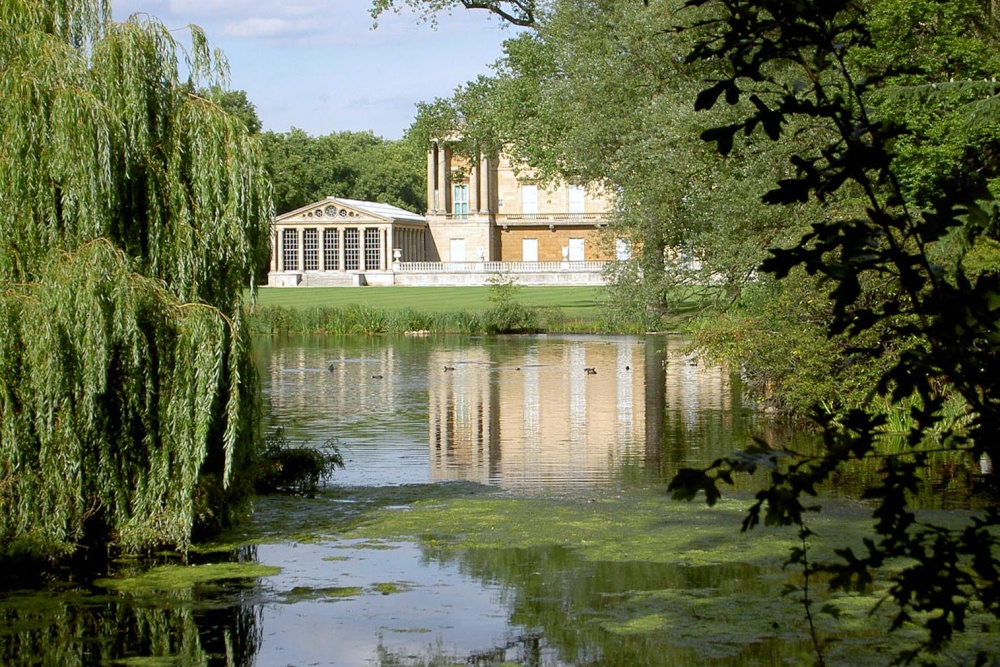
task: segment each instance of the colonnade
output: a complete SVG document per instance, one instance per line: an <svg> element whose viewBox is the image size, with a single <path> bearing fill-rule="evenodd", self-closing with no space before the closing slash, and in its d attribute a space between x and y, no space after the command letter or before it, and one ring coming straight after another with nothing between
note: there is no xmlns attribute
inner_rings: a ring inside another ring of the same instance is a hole
<svg viewBox="0 0 1000 667"><path fill-rule="evenodd" d="M451 175L453 164L453 152L446 143L435 141L428 155L427 176L429 209L435 213L453 214L453 181ZM462 167L468 169L468 214L484 214L489 213L491 185L493 177L489 159L480 153L473 159L459 158ZM464 179L459 184L466 184Z"/></svg>
<svg viewBox="0 0 1000 667"><path fill-rule="evenodd" d="M272 232L272 243L271 272L319 271L387 271L393 259L391 253L393 248L400 248L404 259L408 261L421 261L424 257L424 228L400 227L386 225L332 226L321 227L301 225L276 226Z"/></svg>
<svg viewBox="0 0 1000 667"><path fill-rule="evenodd" d="M421 229L405 228L398 228L393 231L393 249L398 248L401 252L400 261L425 261L425 240L424 238L425 230Z"/></svg>

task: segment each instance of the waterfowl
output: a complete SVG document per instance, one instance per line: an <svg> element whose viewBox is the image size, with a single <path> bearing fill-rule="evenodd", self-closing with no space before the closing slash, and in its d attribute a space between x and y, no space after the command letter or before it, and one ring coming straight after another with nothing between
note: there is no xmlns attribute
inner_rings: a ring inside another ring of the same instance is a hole
<svg viewBox="0 0 1000 667"><path fill-rule="evenodd" d="M379 374L371 375L372 379L383 379L383 375Z"/></svg>
<svg viewBox="0 0 1000 667"><path fill-rule="evenodd" d="M585 373L589 375L593 375L597 374L597 372L595 368L591 367L586 367L588 368L584 368Z"/></svg>
<svg viewBox="0 0 1000 667"><path fill-rule="evenodd" d="M327 370L331 372L334 370L334 363L333 365L332 363L328 365Z"/></svg>
<svg viewBox="0 0 1000 667"><path fill-rule="evenodd" d="M444 367L444 371L454 371L455 369L455 367L446 365Z"/></svg>

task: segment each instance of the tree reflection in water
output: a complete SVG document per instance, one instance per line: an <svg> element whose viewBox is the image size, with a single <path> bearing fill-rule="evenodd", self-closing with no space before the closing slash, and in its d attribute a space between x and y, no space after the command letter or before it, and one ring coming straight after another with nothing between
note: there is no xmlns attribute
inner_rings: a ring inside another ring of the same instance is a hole
<svg viewBox="0 0 1000 667"><path fill-rule="evenodd" d="M261 607L256 603L253 584L236 585L228 582L224 585L167 592L153 592L140 596L101 593L84 587L57 590L12 592L0 599L0 664L59 666L116 664L132 660L163 658L170 664L240 667L254 664L262 639Z"/></svg>

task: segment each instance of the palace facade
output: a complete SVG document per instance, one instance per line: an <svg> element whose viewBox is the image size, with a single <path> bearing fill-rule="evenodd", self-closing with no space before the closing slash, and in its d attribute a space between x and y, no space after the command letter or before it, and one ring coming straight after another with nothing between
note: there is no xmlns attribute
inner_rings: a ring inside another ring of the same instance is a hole
<svg viewBox="0 0 1000 667"><path fill-rule="evenodd" d="M608 225L609 200L599 189L565 183L542 184L528 171L517 169L507 157L470 159L455 153L447 142L434 142L427 155L427 218L430 235L428 253L430 259L446 262L483 261L524 262L573 262L614 259L614 249L601 236L599 230Z"/></svg>
<svg viewBox="0 0 1000 667"><path fill-rule="evenodd" d="M609 260L626 258L628 249L605 238L601 231L608 223L610 203L598 188L562 183L542 183L528 171L518 169L505 157L470 159L454 152L448 142L434 141L427 155L427 211L425 216L387 204L330 197L275 217L272 223L269 286L329 286L417 284L482 284L496 273L517 273L522 284L598 284L603 282L603 266Z"/></svg>
<svg viewBox="0 0 1000 667"><path fill-rule="evenodd" d="M274 286L343 286L369 284L391 284L391 266L394 250L423 259L426 246L427 222L423 216L386 204L329 197L274 218L271 231L271 260L268 284Z"/></svg>

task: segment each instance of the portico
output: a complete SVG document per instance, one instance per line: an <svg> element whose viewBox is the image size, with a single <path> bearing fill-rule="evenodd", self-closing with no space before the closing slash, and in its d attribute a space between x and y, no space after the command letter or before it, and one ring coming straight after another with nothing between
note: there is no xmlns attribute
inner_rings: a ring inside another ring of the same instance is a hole
<svg viewBox="0 0 1000 667"><path fill-rule="evenodd" d="M391 283L390 265L395 261L424 261L427 222L423 216L386 204L329 197L275 218L272 224L272 251L268 284L274 286L291 286L350 285Z"/></svg>

